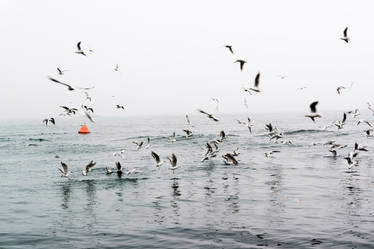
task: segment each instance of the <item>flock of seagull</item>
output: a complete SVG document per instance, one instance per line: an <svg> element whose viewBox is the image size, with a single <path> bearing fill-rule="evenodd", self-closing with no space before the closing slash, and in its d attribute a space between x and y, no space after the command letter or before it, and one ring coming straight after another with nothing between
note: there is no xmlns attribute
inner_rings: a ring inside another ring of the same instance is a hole
<svg viewBox="0 0 374 249"><path fill-rule="evenodd" d="M221 131L218 138L205 144L205 151L202 155L201 163L217 157L219 153L219 146L226 138L225 132ZM271 142L285 144L292 144L292 140L287 140L283 132L271 123L265 125L265 129ZM118 160L113 167L105 167L105 173L109 175L115 173L121 178L124 173L126 176L141 173L140 169L134 168L126 172ZM355 143L353 151L343 158L347 161L349 169L353 169L353 167L358 165L358 156L360 151L368 151L366 147ZM342 120L337 121L322 128L327 129L335 126L339 130L343 129L347 122L348 115L352 115L354 120L360 115L359 110L355 110L344 112ZM66 87L68 91L83 90L85 94L85 100L91 103L92 99L88 92L92 87L76 87L51 77L47 78L52 82ZM238 149L229 153L225 153L221 156L224 163L228 165L239 165L237 158L239 155ZM263 93L260 89L260 72L258 72L255 77L253 86L246 88L242 88L244 92L251 95ZM304 116L315 122L323 116L317 112L318 101L314 101L309 106L310 112ZM323 145L330 145L329 151L334 157L338 156L338 150L347 147L347 145L341 145L333 141L328 141ZM86 118L92 122L96 122L93 118L94 109L82 103L81 110ZM74 115L80 112L79 108L64 106L59 106L64 111L59 115L64 116L69 116ZM177 157L173 152L170 156L166 157L170 164L170 170L174 173L179 167ZM369 121L361 119L357 119L357 126L361 124L367 125L369 128L365 130L366 137L372 137L373 127ZM61 162L61 168L58 169L61 173L61 177L65 177L70 179L71 173L66 163ZM149 136L146 142L142 141L133 141L137 150L144 148L149 149L151 144ZM246 127L252 135L253 121L249 116L246 121L236 120L238 124ZM155 162L155 167L158 169L165 163L157 153L151 150L151 155ZM214 122L219 122L219 118L213 114L200 109L196 110ZM87 176L92 169L97 163L91 160L82 171L82 176ZM81 42L78 42L75 53L84 56L88 56L81 46ZM349 44L348 27L343 30L343 35L340 39ZM247 62L242 59L238 59L233 62L238 64L241 72ZM54 116L43 120L46 125L51 124L56 125ZM183 129L186 139L192 138L193 132L189 129ZM350 87L339 86L336 90L339 95L345 90L352 88L352 83ZM264 153L264 156L268 158L281 151L273 150ZM114 157L119 157L124 158L125 150L112 153ZM167 138L170 143L176 142L176 135L175 132ZM224 45L233 56L234 54L233 45ZM216 105L217 112L218 108L220 102L218 98L210 98ZM185 115L186 120L188 127L194 127L192 124L188 115ZM57 69L58 75L62 76L68 70ZM125 110L125 106L118 104L114 107L119 110ZM368 108L374 116L374 110L369 102ZM116 63L114 71L118 72L120 67ZM285 79L287 75L279 75L280 79ZM296 90L302 90L307 87L301 87ZM245 98L244 105L248 106ZM89 52L94 52L90 49Z"/></svg>

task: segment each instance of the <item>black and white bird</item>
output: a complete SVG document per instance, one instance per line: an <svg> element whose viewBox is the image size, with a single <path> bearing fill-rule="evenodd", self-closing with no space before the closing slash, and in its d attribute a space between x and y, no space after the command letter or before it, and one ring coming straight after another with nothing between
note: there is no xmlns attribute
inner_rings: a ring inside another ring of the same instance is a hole
<svg viewBox="0 0 374 249"><path fill-rule="evenodd" d="M65 72L68 70L63 70L59 68L57 68L58 74L60 75L64 75L64 71Z"/></svg>
<svg viewBox="0 0 374 249"><path fill-rule="evenodd" d="M153 151L151 151L151 154L154 159L156 162L156 167L158 168L165 162L161 160L159 155Z"/></svg>
<svg viewBox="0 0 374 249"><path fill-rule="evenodd" d="M362 146L360 145L356 142L354 146L354 151L363 151L367 152L369 150L365 147L367 146Z"/></svg>
<svg viewBox="0 0 374 249"><path fill-rule="evenodd" d="M264 153L265 157L269 158L269 156L270 158L272 154L276 153L280 153L280 151L278 150L271 150L273 151L266 152Z"/></svg>
<svg viewBox="0 0 374 249"><path fill-rule="evenodd" d="M317 101L314 102L310 104L310 109L311 113L307 115L304 116L307 117L311 118L312 121L315 122L315 118L319 118L323 117L321 115L317 113L317 109L316 107L319 102Z"/></svg>
<svg viewBox="0 0 374 249"><path fill-rule="evenodd" d="M150 148L151 144L150 138L148 136L147 139L147 145L146 143L145 149L146 149Z"/></svg>
<svg viewBox="0 0 374 249"><path fill-rule="evenodd" d="M67 87L69 91L71 91L75 90L75 88L68 84L62 82L58 80L51 77L48 77L50 81L51 80L52 82L56 82L55 83L63 85Z"/></svg>
<svg viewBox="0 0 374 249"><path fill-rule="evenodd" d="M368 138L371 137L373 137L372 133L374 130L372 129L367 129L369 130L365 130L365 133Z"/></svg>
<svg viewBox="0 0 374 249"><path fill-rule="evenodd" d="M82 175L85 176L87 176L88 172L90 172L92 169L96 164L96 161L95 163L92 159L86 166L86 168L82 171Z"/></svg>
<svg viewBox="0 0 374 249"><path fill-rule="evenodd" d="M248 63L245 61L240 59L236 59L238 60L234 61L234 63L239 63L240 65L240 69L242 72L245 63Z"/></svg>
<svg viewBox="0 0 374 249"><path fill-rule="evenodd" d="M346 27L343 32L343 37L339 38L342 40L346 42L347 44L349 42L350 38L349 36L348 38L348 32L347 34L348 28L349 27Z"/></svg>
<svg viewBox="0 0 374 249"><path fill-rule="evenodd" d="M185 138L186 137L188 140L191 136L192 137L193 134L192 131L191 131L187 129L183 129L183 130L186 134Z"/></svg>
<svg viewBox="0 0 374 249"><path fill-rule="evenodd" d="M215 116L204 111L200 109L198 109L199 112L206 115L207 117L215 121L216 122L220 121L219 120L219 119L215 117Z"/></svg>
<svg viewBox="0 0 374 249"><path fill-rule="evenodd" d="M174 131L170 137L168 137L169 141L169 142L173 143L176 142L176 135Z"/></svg>
<svg viewBox="0 0 374 249"><path fill-rule="evenodd" d="M168 157L169 160L171 165L170 170L172 170L174 175L175 171L175 170L179 168L179 166L177 164L177 158L175 154L173 152L171 156L172 157Z"/></svg>
<svg viewBox="0 0 374 249"><path fill-rule="evenodd" d="M77 44L77 51L74 53L80 54L86 56L86 55L82 49L81 48L81 42L80 40Z"/></svg>
<svg viewBox="0 0 374 249"><path fill-rule="evenodd" d="M224 47L228 48L232 55L233 54L234 54L232 47L232 45L225 45Z"/></svg>
<svg viewBox="0 0 374 249"><path fill-rule="evenodd" d="M106 174L109 175L113 173L113 172L112 168L108 167L106 167L105 170Z"/></svg>
<svg viewBox="0 0 374 249"><path fill-rule="evenodd" d="M123 109L124 111L125 107L121 105L119 105L117 104L116 107L118 109Z"/></svg>
<svg viewBox="0 0 374 249"><path fill-rule="evenodd" d="M256 75L254 82L254 87L251 87L247 89L244 88L244 91L249 93L252 94L251 91L256 92L254 93L258 93L262 91L259 89L260 77L260 73L259 71Z"/></svg>
<svg viewBox="0 0 374 249"><path fill-rule="evenodd" d="M137 145L137 150L141 149L144 143L143 141L138 142L136 141L131 142Z"/></svg>
<svg viewBox="0 0 374 249"><path fill-rule="evenodd" d="M358 165L358 161L355 160L356 156L357 158L358 152L350 152L347 157L344 157L345 160L347 160L349 170L350 169L353 169L351 168Z"/></svg>
<svg viewBox="0 0 374 249"><path fill-rule="evenodd" d="M55 120L52 116L51 118L47 119L49 118L44 119L43 121L46 125L47 126L49 121L51 123L54 125L55 125Z"/></svg>
<svg viewBox="0 0 374 249"><path fill-rule="evenodd" d="M122 171L122 167L120 162L116 162L115 165L116 163L117 173L118 177L121 177L123 173Z"/></svg>
<svg viewBox="0 0 374 249"><path fill-rule="evenodd" d="M89 112L94 113L94 111L92 107L89 107L85 105L80 106L86 111Z"/></svg>
<svg viewBox="0 0 374 249"><path fill-rule="evenodd" d="M222 155L223 160L224 158L224 163L227 165L233 164L234 165L238 165L238 161L235 158L231 153L226 153L228 154Z"/></svg>
<svg viewBox="0 0 374 249"><path fill-rule="evenodd" d="M359 119L357 123L357 126L362 123L364 123L368 125L369 127L373 127L371 123L368 121L363 119Z"/></svg>
<svg viewBox="0 0 374 249"><path fill-rule="evenodd" d="M343 129L343 127L345 124L347 118L347 114L345 113L343 113L343 117L342 121L339 121L335 123L335 125L339 130L342 129Z"/></svg>
<svg viewBox="0 0 374 249"><path fill-rule="evenodd" d="M72 108L65 106L60 106L60 108L63 108L65 112L64 115L68 115L68 116L72 114L75 115L78 111L78 109L73 107Z"/></svg>
<svg viewBox="0 0 374 249"><path fill-rule="evenodd" d="M70 179L69 176L71 173L68 169L67 163L66 165L64 162L61 162L62 169L60 168L58 168L61 173L61 177L65 177L69 179Z"/></svg>

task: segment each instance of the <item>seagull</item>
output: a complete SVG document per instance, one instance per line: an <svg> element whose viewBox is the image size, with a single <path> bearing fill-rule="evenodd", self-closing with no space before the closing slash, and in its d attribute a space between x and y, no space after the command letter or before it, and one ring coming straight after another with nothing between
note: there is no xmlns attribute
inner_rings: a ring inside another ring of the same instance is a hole
<svg viewBox="0 0 374 249"><path fill-rule="evenodd" d="M138 169L136 168L134 168L126 172L127 177L128 176L132 174L137 174L142 172Z"/></svg>
<svg viewBox="0 0 374 249"><path fill-rule="evenodd" d="M142 141L138 142L135 141L131 142L137 145L137 150L141 149L142 145L143 147L144 142Z"/></svg>
<svg viewBox="0 0 374 249"><path fill-rule="evenodd" d="M81 48L81 42L80 40L77 44L77 51L75 53L84 55L85 57L86 55L82 49Z"/></svg>
<svg viewBox="0 0 374 249"><path fill-rule="evenodd" d="M226 135L224 131L222 131L224 130L220 131L220 138L216 140L219 142L223 142L223 141L226 137Z"/></svg>
<svg viewBox="0 0 374 249"><path fill-rule="evenodd" d="M207 115L207 117L215 121L216 122L220 121L214 116L213 115L206 112L200 109L198 109L199 112L203 114Z"/></svg>
<svg viewBox="0 0 374 249"><path fill-rule="evenodd" d="M86 111L84 113L87 118L93 123L95 123L95 121L90 114Z"/></svg>
<svg viewBox="0 0 374 249"><path fill-rule="evenodd" d="M71 114L75 115L78 110L77 108L70 108L66 106L60 106L60 108L63 108L65 112L65 115L71 115Z"/></svg>
<svg viewBox="0 0 374 249"><path fill-rule="evenodd" d="M347 33L348 29L348 27L346 27L343 32L343 37L341 38L339 38L347 43L349 42L350 38L349 38Z"/></svg>
<svg viewBox="0 0 374 249"><path fill-rule="evenodd" d="M120 105L117 104L116 107L118 109L123 109L124 111L124 106Z"/></svg>
<svg viewBox="0 0 374 249"><path fill-rule="evenodd" d="M123 159L124 158L124 154L125 150L123 148L123 150L116 152L113 153L113 156L119 156Z"/></svg>
<svg viewBox="0 0 374 249"><path fill-rule="evenodd" d="M337 151L334 149L329 149L329 152L331 152L333 157L337 157Z"/></svg>
<svg viewBox="0 0 374 249"><path fill-rule="evenodd" d="M238 60L234 61L234 63L238 63L236 62L240 63L240 69L242 72L245 63L247 62L245 61L240 59L236 59Z"/></svg>
<svg viewBox="0 0 374 249"><path fill-rule="evenodd" d="M222 155L222 156L226 165L227 163L228 165L230 164L237 165L238 163L238 161L236 160L232 154L228 153L224 155Z"/></svg>
<svg viewBox="0 0 374 249"><path fill-rule="evenodd" d="M310 107L311 113L307 115L304 116L307 117L311 118L312 121L315 122L315 118L319 118L323 117L321 115L317 113L317 111L316 107L319 102L317 101L316 101L312 103L311 102Z"/></svg>
<svg viewBox="0 0 374 249"><path fill-rule="evenodd" d="M88 175L86 174L92 170L92 166L93 168L96 164L96 161L95 163L92 159L86 166L85 170L82 171L82 175L84 176Z"/></svg>
<svg viewBox="0 0 374 249"><path fill-rule="evenodd" d="M70 179L69 176L71 172L68 170L68 166L63 162L61 162L62 169L60 168L58 168L61 173L61 177L65 177L69 179Z"/></svg>
<svg viewBox="0 0 374 249"><path fill-rule="evenodd" d="M350 152L347 157L344 157L345 160L347 160L348 166L349 170L350 169L354 166L357 166L358 164L358 162L354 160L355 156L356 158L358 154L358 152Z"/></svg>
<svg viewBox="0 0 374 249"><path fill-rule="evenodd" d="M145 147L146 149L150 148L151 144L150 143L150 139L151 138L147 137L147 145Z"/></svg>
<svg viewBox="0 0 374 249"><path fill-rule="evenodd" d="M232 45L225 45L224 47L228 48L231 53L234 54L232 47Z"/></svg>
<svg viewBox="0 0 374 249"><path fill-rule="evenodd" d="M187 129L183 129L183 130L186 134L186 138L188 139L189 138L194 134L191 133L193 132Z"/></svg>
<svg viewBox="0 0 374 249"><path fill-rule="evenodd" d="M186 113L185 117L187 122L187 124L191 126L191 123L188 115Z"/></svg>
<svg viewBox="0 0 374 249"><path fill-rule="evenodd" d="M347 114L353 114L353 118L355 118L360 115L359 109L355 108L357 109L350 111L347 112Z"/></svg>
<svg viewBox="0 0 374 249"><path fill-rule="evenodd" d="M336 125L338 129L342 129L345 124L347 116L346 113L343 113L343 117L342 121L337 121L339 122L335 123L335 127Z"/></svg>
<svg viewBox="0 0 374 249"><path fill-rule="evenodd" d="M46 125L47 127L48 122L53 123L51 124L55 125L55 120L53 117L49 119L44 119L43 121Z"/></svg>
<svg viewBox="0 0 374 249"><path fill-rule="evenodd" d="M177 165L177 158L174 153L170 156L172 157L168 157L169 160L171 165L170 170L174 171L173 172L174 175L176 169L180 167L178 166Z"/></svg>
<svg viewBox="0 0 374 249"><path fill-rule="evenodd" d="M176 142L176 140L175 135L176 137L175 132L173 132L173 134L169 137L169 141L172 143Z"/></svg>
<svg viewBox="0 0 374 249"><path fill-rule="evenodd" d="M365 130L365 132L367 137L372 137L374 136L370 133L373 132L373 129L367 129L369 130Z"/></svg>
<svg viewBox="0 0 374 249"><path fill-rule="evenodd" d="M361 123L366 123L368 126L373 127L371 124L371 122L370 124L367 120L359 119L357 125L357 126Z"/></svg>
<svg viewBox="0 0 374 249"><path fill-rule="evenodd" d="M57 69L59 75L64 75L64 72L68 71L66 70L62 70L58 68Z"/></svg>
<svg viewBox="0 0 374 249"><path fill-rule="evenodd" d="M340 86L335 90L338 92L339 96L340 95L342 90L349 89L351 89L353 85L353 83L351 83L350 87Z"/></svg>
<svg viewBox="0 0 374 249"><path fill-rule="evenodd" d="M153 151L151 151L151 154L154 159L156 162L156 167L158 168L165 162L161 160L158 154Z"/></svg>
<svg viewBox="0 0 374 249"><path fill-rule="evenodd" d="M95 113L94 112L93 108L89 107L85 105L80 106L84 109L85 109L85 111L89 112L90 110L91 113Z"/></svg>
<svg viewBox="0 0 374 249"><path fill-rule="evenodd" d="M65 86L69 88L67 89L70 91L72 91L76 89L72 87L72 86L62 82L51 77L47 77L50 78L48 79L54 82Z"/></svg>
<svg viewBox="0 0 374 249"><path fill-rule="evenodd" d="M86 96L86 100L90 101L90 103L92 99L89 95L88 92L84 92Z"/></svg>
<svg viewBox="0 0 374 249"><path fill-rule="evenodd" d="M106 167L105 170L106 174L108 174L108 175L113 173L112 169L108 167Z"/></svg>
<svg viewBox="0 0 374 249"><path fill-rule="evenodd" d="M119 66L120 65L116 64L116 67L113 69L118 72L119 70Z"/></svg>
<svg viewBox="0 0 374 249"><path fill-rule="evenodd" d="M259 71L256 75L254 83L254 87L253 88L249 88L249 91L253 91L258 93L260 92L259 85L260 76L260 72Z"/></svg>
<svg viewBox="0 0 374 249"><path fill-rule="evenodd" d="M239 155L241 153L237 152L239 149L238 147L236 150L235 149L231 155L235 157Z"/></svg>
<svg viewBox="0 0 374 249"><path fill-rule="evenodd" d="M269 158L272 154L276 153L280 153L281 152L277 150L273 150L269 152L266 152L264 153L265 157Z"/></svg>
<svg viewBox="0 0 374 249"><path fill-rule="evenodd" d="M122 171L122 167L120 163L121 162L116 162L117 173L118 177L121 177L123 172Z"/></svg>
<svg viewBox="0 0 374 249"><path fill-rule="evenodd" d="M354 151L358 151L356 150L362 151L366 151L367 153L368 149L366 149L366 146L362 146L360 145L356 142L354 147Z"/></svg>

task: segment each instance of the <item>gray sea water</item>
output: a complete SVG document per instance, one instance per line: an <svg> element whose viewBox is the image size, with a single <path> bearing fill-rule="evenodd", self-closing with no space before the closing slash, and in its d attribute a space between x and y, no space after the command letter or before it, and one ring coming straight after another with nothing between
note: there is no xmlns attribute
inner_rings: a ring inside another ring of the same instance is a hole
<svg viewBox="0 0 374 249"><path fill-rule="evenodd" d="M321 127L335 119L341 119L341 113L331 113L315 124L301 115L290 114L286 115L264 114L252 115L255 125L251 136L245 126L238 125L234 119L246 120L244 115L219 115L221 121L216 123L201 115L191 116L193 137L186 139L182 130L188 127L183 116L153 117L96 117L96 124L87 124L93 133L80 136L77 132L82 121L78 119L57 118L56 125L46 127L38 120L0 122L0 248L340 248L374 248L374 181L373 160L374 140L366 137L363 131L366 127L359 125L351 117L344 129L339 131L335 128L322 131ZM220 145L220 153L217 158L201 163L205 143L216 138L222 129L228 136ZM368 146L369 152L359 153L359 167L350 172L343 157L351 151L355 141ZM275 124L293 144L289 145L271 143L263 126L269 122ZM164 159L172 153L176 154L180 167L173 175L168 162L157 171L150 150L156 151ZM120 161L125 169L139 168L142 172L135 176L124 176L120 179L115 175L105 175L105 167L114 167L115 161ZM230 166L223 163L221 154L230 152L239 147L238 166ZM333 158L324 142L334 140L349 147L339 150L340 156ZM68 164L72 173L71 179L61 178L58 170L61 160ZM151 140L151 148L137 150L132 141L145 141L148 136ZM85 177L80 174L90 160L97 161L96 167ZM281 150L273 158L266 158L263 153L272 150ZM113 157L113 152L125 149L125 158ZM167 138L175 130L178 140L171 144ZM371 116L361 117L373 120Z"/></svg>

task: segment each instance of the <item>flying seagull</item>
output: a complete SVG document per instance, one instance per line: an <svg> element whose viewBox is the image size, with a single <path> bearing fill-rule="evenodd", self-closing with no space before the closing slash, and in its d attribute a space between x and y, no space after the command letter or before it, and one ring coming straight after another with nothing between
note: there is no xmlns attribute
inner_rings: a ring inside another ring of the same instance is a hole
<svg viewBox="0 0 374 249"><path fill-rule="evenodd" d="M95 163L92 159L86 166L85 170L82 171L82 174L83 176L87 176L87 173L91 171L92 169L96 164L96 161Z"/></svg>
<svg viewBox="0 0 374 249"><path fill-rule="evenodd" d="M49 119L48 118L43 120L43 121L46 125L47 127L48 122L53 123L51 124L55 125L55 120L53 117Z"/></svg>
<svg viewBox="0 0 374 249"><path fill-rule="evenodd" d="M343 37L341 38L339 38L347 43L349 42L350 38L349 38L347 33L348 29L348 27L346 27L343 32Z"/></svg>
<svg viewBox="0 0 374 249"><path fill-rule="evenodd" d="M119 70L119 65L117 63L114 69L114 70L118 72Z"/></svg>
<svg viewBox="0 0 374 249"><path fill-rule="evenodd" d="M256 92L258 93L260 92L259 85L260 77L260 73L259 71L256 75L254 82L254 87L252 88L246 89L244 90L250 93L250 91Z"/></svg>
<svg viewBox="0 0 374 249"><path fill-rule="evenodd" d="M215 121L216 122L220 121L214 116L213 115L206 112L200 109L198 109L199 112L203 114L207 115L207 117Z"/></svg>
<svg viewBox="0 0 374 249"><path fill-rule="evenodd" d="M345 124L347 116L346 113L343 113L343 117L342 121L337 121L339 122L335 123L335 127L336 125L338 129L342 129Z"/></svg>
<svg viewBox="0 0 374 249"><path fill-rule="evenodd" d="M138 142L136 141L131 142L137 145L137 150L141 149L144 143L143 141Z"/></svg>
<svg viewBox="0 0 374 249"><path fill-rule="evenodd" d="M232 47L232 45L225 45L224 47L228 48L231 53L234 54Z"/></svg>
<svg viewBox="0 0 374 249"><path fill-rule="evenodd" d="M361 123L366 123L368 126L373 127L371 124L371 122L370 124L367 120L359 119L357 125L357 126Z"/></svg>
<svg viewBox="0 0 374 249"><path fill-rule="evenodd" d="M240 63L240 69L242 72L245 63L247 62L245 61L240 59L236 59L238 60L234 61L234 63Z"/></svg>
<svg viewBox="0 0 374 249"><path fill-rule="evenodd" d="M62 70L59 68L57 68L58 73L59 75L63 75L65 71L66 72L68 70Z"/></svg>
<svg viewBox="0 0 374 249"><path fill-rule="evenodd" d="M189 138L194 134L191 133L193 132L187 129L183 129L183 130L186 134L186 138L188 139Z"/></svg>
<svg viewBox="0 0 374 249"><path fill-rule="evenodd" d="M81 48L81 42L80 40L77 44L77 51L75 53L84 55L85 57L86 55L82 49Z"/></svg>
<svg viewBox="0 0 374 249"><path fill-rule="evenodd" d="M362 146L360 145L356 142L354 146L354 151L358 151L356 150L361 151L366 151L367 153L368 149L367 150L366 146Z"/></svg>
<svg viewBox="0 0 374 249"><path fill-rule="evenodd" d="M264 153L265 157L269 158L272 154L276 153L280 153L281 152L277 150L273 150L269 152L266 152Z"/></svg>
<svg viewBox="0 0 374 249"><path fill-rule="evenodd" d="M124 111L124 106L120 105L117 104L116 107L118 109L123 109Z"/></svg>
<svg viewBox="0 0 374 249"><path fill-rule="evenodd" d="M61 162L62 169L60 168L58 168L61 173L61 177L68 177L66 178L70 179L69 176L71 172L68 170L68 166L63 162Z"/></svg>
<svg viewBox="0 0 374 249"><path fill-rule="evenodd" d="M319 102L317 101L316 101L312 103L311 102L310 107L311 113L307 115L304 116L307 117L311 118L312 121L315 122L315 118L319 118L323 117L321 115L317 113L317 111L316 107Z"/></svg>
<svg viewBox="0 0 374 249"><path fill-rule="evenodd" d="M173 172L174 175L176 169L180 167L178 166L177 165L177 158L175 154L174 153L170 156L172 157L168 157L169 160L171 165L170 170L174 171Z"/></svg>
<svg viewBox="0 0 374 249"><path fill-rule="evenodd" d="M154 159L156 162L156 167L158 168L165 162L161 160L158 154L153 151L151 151L151 154Z"/></svg>
<svg viewBox="0 0 374 249"><path fill-rule="evenodd" d="M62 82L58 80L51 77L47 77L50 78L48 79L56 83L61 84L69 88L67 89L70 91L72 91L76 89L72 87L72 86Z"/></svg>

